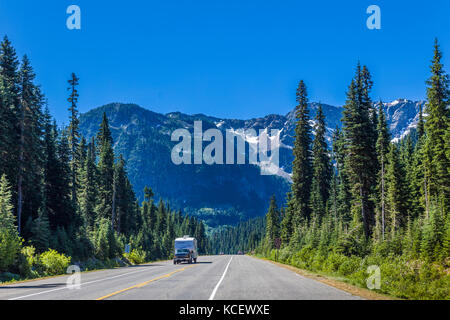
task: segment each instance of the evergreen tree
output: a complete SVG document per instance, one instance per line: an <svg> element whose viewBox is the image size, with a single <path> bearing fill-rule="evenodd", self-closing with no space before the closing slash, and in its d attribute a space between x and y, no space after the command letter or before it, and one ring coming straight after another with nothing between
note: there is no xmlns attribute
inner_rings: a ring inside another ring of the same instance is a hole
<svg viewBox="0 0 450 320"><path fill-rule="evenodd" d="M52 122L52 118L47 107L44 113L43 128L44 126L43 150L43 183L42 181L43 197L42 208L47 214L49 221L51 230L56 231L57 226L61 220L65 219L64 214L68 211L67 195L64 194L67 192L67 177L64 176L65 172L65 164L60 160L64 160L64 142L61 146L59 139L56 123ZM59 215L63 215L60 220Z"/></svg>
<svg viewBox="0 0 450 320"><path fill-rule="evenodd" d="M450 208L450 161L449 157L450 151L450 143L445 139L450 129L450 110L448 107L450 104L449 98L450 94L449 84L450 84L449 76L445 72L442 62L442 53L436 38L434 46L434 55L431 67L431 76L427 83L427 98L426 110L427 114L425 127L427 138L425 147L428 154L429 183L429 189L431 194L439 198L439 206L443 212L449 212Z"/></svg>
<svg viewBox="0 0 450 320"><path fill-rule="evenodd" d="M426 139L425 134L423 114L422 109L422 105L420 105L417 132L417 140L412 154L411 165L408 183L409 182L411 214L414 219L421 216L424 211L425 204L427 196L426 195L426 179L424 172L426 171L424 159L425 143Z"/></svg>
<svg viewBox="0 0 450 320"><path fill-rule="evenodd" d="M390 228L392 237L394 237L396 232L406 224L408 214L406 209L407 207L407 191L405 181L405 173L404 168L400 162L397 144L391 144L388 159L388 164L386 174L386 203L390 218Z"/></svg>
<svg viewBox="0 0 450 320"><path fill-rule="evenodd" d="M417 126L418 140L421 140L425 133L425 126L423 116L423 109L422 104L420 104L419 109L419 118Z"/></svg>
<svg viewBox="0 0 450 320"><path fill-rule="evenodd" d="M337 179L337 215L347 222L351 219L350 210L350 205L352 196L351 193L351 188L349 182L349 176L347 167L346 162L346 143L344 135L342 131L338 128L336 128L333 135L333 157L336 163Z"/></svg>
<svg viewBox="0 0 450 320"><path fill-rule="evenodd" d="M53 230L57 230L59 227L67 230L75 219L75 208L72 207L70 180L71 176L70 165L70 150L68 140L67 129L61 130L57 144L57 150L58 160L57 167L52 169L57 171L56 175L57 179L55 182L56 195L58 199L55 204L53 212L48 212L55 214L49 216L50 224Z"/></svg>
<svg viewBox="0 0 450 320"><path fill-rule="evenodd" d="M12 197L11 188L8 182L5 174L3 174L0 180L0 271L9 271L9 269L15 262L20 251L21 243L18 232L14 223L15 219L13 213Z"/></svg>
<svg viewBox="0 0 450 320"><path fill-rule="evenodd" d="M150 230L155 231L156 231L157 227L158 220L157 211L156 205L155 207L154 203L152 199L149 203L148 218L148 226ZM188 233L188 231L184 232L187 233Z"/></svg>
<svg viewBox="0 0 450 320"><path fill-rule="evenodd" d="M78 168L82 167L86 160L87 155L88 151L89 145L88 145L85 137L81 136L80 143L77 151L77 155L79 160L79 164L77 166ZM79 168L77 173L78 175L80 171Z"/></svg>
<svg viewBox="0 0 450 320"><path fill-rule="evenodd" d="M160 236L162 236L167 228L167 224L166 209L164 205L164 203L161 198L158 205L157 213L156 234ZM188 230L188 235L192 235L193 234L192 229L194 229L193 219L189 219Z"/></svg>
<svg viewBox="0 0 450 320"><path fill-rule="evenodd" d="M15 223L15 219L13 213L12 196L11 188L5 174L3 174L0 181L0 228L2 228L2 231L7 229L11 231L16 230Z"/></svg>
<svg viewBox="0 0 450 320"><path fill-rule="evenodd" d="M98 258L103 261L106 261L113 258L117 256L117 254L120 250L117 244L117 241L114 232L111 227L111 221L107 219L101 219L99 222L99 227L96 234L95 239L94 245L95 249L95 253Z"/></svg>
<svg viewBox="0 0 450 320"><path fill-rule="evenodd" d="M128 233L130 224L129 220L132 218L133 202L130 196L131 191L129 182L127 178L127 173L125 167L125 162L122 155L120 155L118 162L115 166L115 177L114 181L115 185L115 199L114 203L115 209L113 212L116 230L119 233L123 232Z"/></svg>
<svg viewBox="0 0 450 320"><path fill-rule="evenodd" d="M38 252L42 252L46 251L49 247L50 229L49 222L47 214L44 210L40 210L38 217L33 221L32 231L32 240L31 242Z"/></svg>
<svg viewBox="0 0 450 320"><path fill-rule="evenodd" d="M93 231L95 225L96 219L96 213L95 211L98 193L97 186L97 179L98 175L97 168L95 162L95 157L91 154L94 150L95 146L89 145L87 151L87 155L80 173L80 184L79 199L81 215L83 219L88 230Z"/></svg>
<svg viewBox="0 0 450 320"><path fill-rule="evenodd" d="M15 50L12 45L6 35L0 45L0 90L1 95L0 104L0 174L6 174L8 179L13 186L14 191L17 179L17 164L19 152L18 148L19 136L19 128L18 124L19 112L19 77L18 73L19 63ZM13 199L16 197L13 190Z"/></svg>
<svg viewBox="0 0 450 320"><path fill-rule="evenodd" d="M430 209L429 216L424 218L424 222L422 228L422 237L420 245L421 256L428 261L436 261L441 257L443 246L444 248L443 241L444 225L441 217L439 208L434 205Z"/></svg>
<svg viewBox="0 0 450 320"><path fill-rule="evenodd" d="M325 216L326 212L326 206L330 193L330 185L332 172L325 135L326 131L325 118L322 109L320 104L317 111L315 131L316 134L313 143L313 172L312 183L311 204L312 212L319 217Z"/></svg>
<svg viewBox="0 0 450 320"><path fill-rule="evenodd" d="M297 100L298 104L295 110L296 118L295 138L293 150L294 157L292 173L292 178L293 182L291 187L292 191L292 205L295 206L291 209L293 213L293 222L294 226L298 226L301 220L310 216L310 211L309 207L310 199L312 174L311 151L311 128L309 123L308 98L305 84L302 79L299 84L297 91Z"/></svg>
<svg viewBox="0 0 450 320"><path fill-rule="evenodd" d="M198 221L194 235L195 238L197 239L199 252L201 254L207 254L208 250L208 240L205 231L205 229L203 221Z"/></svg>
<svg viewBox="0 0 450 320"><path fill-rule="evenodd" d="M35 76L28 57L24 56L19 73L19 103L18 107L19 113L19 141L18 145L19 151L19 156L17 166L17 203L18 229L20 235L22 230L22 222L32 218L37 215L38 210L42 203L41 190L35 187L42 182L41 169L43 164L42 143L43 128L42 127L43 116L41 110L43 101L43 97L39 88L34 83Z"/></svg>
<svg viewBox="0 0 450 320"><path fill-rule="evenodd" d="M441 255L441 259L442 261L446 259L446 258L450 256L450 220L447 215L447 217L444 229L443 242Z"/></svg>
<svg viewBox="0 0 450 320"><path fill-rule="evenodd" d="M346 142L346 150L349 154L346 158L346 164L349 175L349 181L352 186L353 196L353 210L359 210L363 225L365 236L369 237L371 233L371 229L374 223L373 203L370 199L374 188L377 167L376 163L373 140L373 124L369 116L369 112L372 104L369 95L372 85L369 72L366 67L361 68L358 62L355 76L350 85L347 95L347 100L345 105L343 114L344 134Z"/></svg>
<svg viewBox="0 0 450 320"><path fill-rule="evenodd" d="M113 143L113 141L111 133L109 126L108 119L105 112L104 114L103 112L102 121L99 130L96 137L96 141L99 152L101 152L102 148L104 144L109 143L111 146Z"/></svg>
<svg viewBox="0 0 450 320"><path fill-rule="evenodd" d="M275 238L279 238L280 230L280 215L276 201L275 195L271 197L270 205L268 211L266 215L266 241L268 248L273 249L275 245Z"/></svg>
<svg viewBox="0 0 450 320"><path fill-rule="evenodd" d="M414 200L411 195L412 195L412 185L411 181L415 179L414 166L414 140L416 136L416 132L413 132L407 135L404 139L400 140L399 147L400 161L403 167L405 175L404 180L405 184L404 186L406 194L405 210L407 211L409 217L415 217L415 211L413 206Z"/></svg>
<svg viewBox="0 0 450 320"><path fill-rule="evenodd" d="M294 211L294 206L292 203L292 194L293 193L289 192L287 198L288 207L284 210L284 215L282 215L282 217L280 229L280 235L282 243L282 245L286 245L289 244L293 231L293 227L292 218L294 214L293 209ZM256 234L253 236L256 237Z"/></svg>
<svg viewBox="0 0 450 320"><path fill-rule="evenodd" d="M378 161L380 165L380 170L378 174L378 186L379 200L380 204L378 209L379 211L379 217L381 221L377 221L380 226L381 235L376 235L380 238L384 240L385 236L386 220L386 212L385 208L386 204L386 171L388 164L387 160L387 156L389 151L390 143L390 136L386 121L382 103L380 100L379 104L378 115L378 121L377 128L378 136L376 144L376 149L378 157Z"/></svg>
<svg viewBox="0 0 450 320"><path fill-rule="evenodd" d="M103 114L103 119L97 137L97 142L99 146L98 177L99 179L98 198L99 200L96 209L97 215L101 218L105 218L112 219L112 207L114 190L114 153L112 147L112 139L106 114Z"/></svg>
<svg viewBox="0 0 450 320"><path fill-rule="evenodd" d="M79 78L72 72L71 78L72 79L68 80L69 85L68 90L70 93L68 100L70 104L68 111L69 111L69 118L70 120L68 130L68 137L70 152L71 185L71 197L74 208L77 203L77 179L78 169L82 161L79 156L79 147L80 137L79 128L78 109L77 105L79 96L77 88L79 84Z"/></svg>

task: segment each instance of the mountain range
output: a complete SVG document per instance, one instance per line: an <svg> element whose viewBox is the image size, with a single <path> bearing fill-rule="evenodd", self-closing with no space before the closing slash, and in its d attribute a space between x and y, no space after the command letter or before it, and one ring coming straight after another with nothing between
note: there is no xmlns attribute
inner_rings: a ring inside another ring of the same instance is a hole
<svg viewBox="0 0 450 320"><path fill-rule="evenodd" d="M107 114L114 142L115 155L122 154L127 164L128 174L138 197L142 199L144 186L151 186L157 199L161 198L169 201L172 207L197 216L205 221L208 227L216 227L226 224L235 224L240 221L265 214L270 196L275 195L279 203L283 202L290 185L290 176L292 169L294 133L296 119L294 109L286 115L271 114L264 117L246 120L234 119L224 119L202 114L189 115L178 112L163 114L154 112L134 104L111 103L91 110L79 116L81 133L88 139L96 135L103 113ZM250 164L230 165L174 165L171 159L172 149L176 143L171 141L171 135L174 130L182 128L193 131L194 121L202 121L203 131L214 128L224 131L228 129L236 130L243 129L276 129L280 130L280 169L276 175L261 175L258 167ZM396 142L417 126L420 107L424 107L424 101L412 101L404 99L400 99L383 104L392 138ZM327 128L327 139L330 143L333 130L337 127L341 127L342 107L321 104L325 116ZM309 103L310 119L314 119L319 103Z"/></svg>

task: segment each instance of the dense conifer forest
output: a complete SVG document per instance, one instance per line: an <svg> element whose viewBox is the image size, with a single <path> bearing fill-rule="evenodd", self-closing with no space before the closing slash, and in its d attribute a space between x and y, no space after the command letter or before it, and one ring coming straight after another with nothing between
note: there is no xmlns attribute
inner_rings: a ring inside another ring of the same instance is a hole
<svg viewBox="0 0 450 320"><path fill-rule="evenodd" d="M200 254L235 254L240 251L332 276L366 288L372 266L380 269L381 285L375 290L402 298L423 299L450 299L450 80L442 62L442 53L436 39L430 67L430 76L426 82L427 100L416 127L398 141L391 138L382 101L372 101L371 91L374 84L369 69L358 63L347 90L341 128L334 130L331 146L326 141L326 124L324 114L320 106L312 119L308 107L308 91L306 82L300 80L296 94L296 120L291 189L284 199L271 198L267 216L239 222L236 226L220 226L207 236L203 221L171 208L169 203L156 199L150 186L145 188L143 201L139 202L127 175L126 164L122 155L114 153L114 143L105 113L96 136L88 140L80 134L78 104L80 79L73 73L68 80L68 126L58 126L49 111L42 89L35 82L35 76L29 57L18 58L11 42L6 36L0 44L0 282L18 279L65 273L69 264L77 264L84 270L139 263L172 257L174 238L187 234L197 237ZM125 253L128 244L132 249Z"/></svg>
<svg viewBox="0 0 450 320"><path fill-rule="evenodd" d="M371 98L372 80L368 67L358 64L348 89L342 122L343 128L334 132L331 151L327 146L325 135L326 126L322 112L318 111L314 120L309 117L307 87L301 80L297 90L296 123L293 170L293 184L285 199L271 199L269 210L265 218L265 233L261 236L261 223L242 224L235 228L223 231L213 243L222 242L217 248L233 253L239 248L252 251L258 255L317 272L344 278L350 282L366 288L370 265L380 268L381 284L379 291L404 298L425 299L450 299L450 103L449 78L442 63L442 53L436 39L427 87L427 101L425 110L421 110L417 127L399 141L392 143L381 101L373 102ZM250 240L249 235L257 236L258 244ZM287 204L278 208L276 201ZM281 248L277 250L276 242L281 243Z"/></svg>
<svg viewBox="0 0 450 320"><path fill-rule="evenodd" d="M204 253L210 249L203 222L171 209L169 204L155 199L150 187L144 188L145 200L139 204L127 176L126 165L122 155L115 155L108 120L104 114L97 136L88 141L80 134L78 108L78 87L80 79L73 73L68 80L68 98L67 102L69 125L65 127L58 127L50 114L40 86L35 83L35 74L27 55L19 60L11 42L6 36L0 45L0 275L0 281L64 273L70 263L79 265L85 270L169 258L173 253L173 241L177 236L192 235L198 239L200 253ZM130 253L123 253L127 243L131 248Z"/></svg>

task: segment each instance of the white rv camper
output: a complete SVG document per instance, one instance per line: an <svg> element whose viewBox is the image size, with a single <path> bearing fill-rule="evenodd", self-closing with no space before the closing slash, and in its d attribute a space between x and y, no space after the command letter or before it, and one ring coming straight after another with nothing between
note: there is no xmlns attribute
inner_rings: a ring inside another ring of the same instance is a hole
<svg viewBox="0 0 450 320"><path fill-rule="evenodd" d="M185 237L175 239L175 246L174 261L174 265L182 262L186 262L190 264L193 263L197 263L198 252L197 247L197 241L194 237L184 236Z"/></svg>

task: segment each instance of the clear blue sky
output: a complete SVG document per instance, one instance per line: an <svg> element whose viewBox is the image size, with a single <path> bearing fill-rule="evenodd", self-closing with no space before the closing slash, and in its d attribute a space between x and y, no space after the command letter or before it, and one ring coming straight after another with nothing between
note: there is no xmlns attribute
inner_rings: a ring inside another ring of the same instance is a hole
<svg viewBox="0 0 450 320"><path fill-rule="evenodd" d="M11 1L1 0L0 5L0 36L7 34L16 48L19 55L28 54L38 75L38 80L48 98L50 109L59 122L67 122L67 79L73 70L81 78L80 93L80 111L84 112L92 108L111 102L132 102L158 112L204 113L221 117L249 118L274 113L286 113L294 107L297 81L305 79L312 100L337 105L344 104L346 90L358 60L367 65L372 72L375 83L373 99L393 100L397 98L421 99L425 97L425 81L428 76L434 36L438 37L445 55L444 63L449 71L450 59L450 0L417 1L413 0L349 0L345 1L257 0L110 1L74 0ZM79 32L66 29L66 8L72 4L80 5L83 28ZM380 5L382 17L382 30L368 30L366 26L366 8L372 4Z"/></svg>

